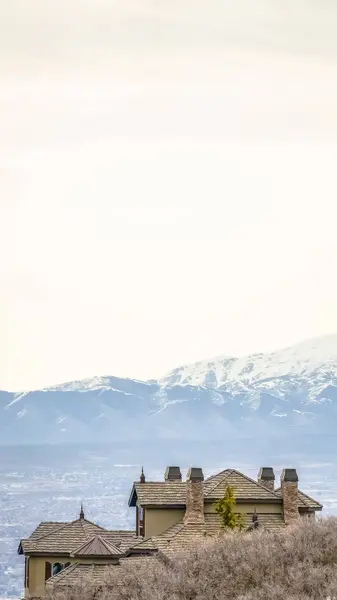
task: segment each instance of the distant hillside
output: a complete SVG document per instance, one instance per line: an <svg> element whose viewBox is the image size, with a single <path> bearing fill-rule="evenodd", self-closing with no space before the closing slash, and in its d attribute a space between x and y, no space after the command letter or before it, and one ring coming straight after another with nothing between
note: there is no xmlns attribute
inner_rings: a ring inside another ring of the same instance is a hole
<svg viewBox="0 0 337 600"><path fill-rule="evenodd" d="M337 336L330 336L308 341L277 352L253 355L242 358L222 357L176 368L158 381L145 382L133 379L121 379L113 376L99 377L66 383L51 388L21 393L0 392L0 432L2 443L90 441L113 441L169 439L216 440L262 436L275 437L286 435L333 434L337 431Z"/></svg>

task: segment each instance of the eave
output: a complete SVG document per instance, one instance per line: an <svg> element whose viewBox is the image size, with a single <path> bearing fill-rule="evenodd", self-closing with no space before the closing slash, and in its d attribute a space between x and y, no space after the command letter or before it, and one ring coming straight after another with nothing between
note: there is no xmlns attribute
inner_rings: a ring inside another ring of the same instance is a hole
<svg viewBox="0 0 337 600"><path fill-rule="evenodd" d="M275 504L277 505L282 504L282 498L278 498L260 499L256 499L249 497L251 498L237 498L236 501L237 504L249 504L253 505L258 504ZM142 506L145 508L170 509L186 509L186 503L169 503L165 504L161 503L152 503L142 502ZM208 505L214 504L220 498L208 498L210 497L204 499L204 503ZM136 504L133 505L136 506Z"/></svg>
<svg viewBox="0 0 337 600"><path fill-rule="evenodd" d="M84 559L91 559L94 561L95 559L104 560L106 561L106 564L119 564L119 559L121 558L125 558L126 554L120 554L122 555L115 556L104 554L100 555L96 554L81 555L71 554L70 557L75 559L79 562Z"/></svg>
<svg viewBox="0 0 337 600"><path fill-rule="evenodd" d="M318 511L318 512L323 510L323 506L321 504L320 506L310 507L299 506L299 508L298 508L300 513L310 513Z"/></svg>
<svg viewBox="0 0 337 600"><path fill-rule="evenodd" d="M144 549L132 548L127 551L127 552L125 556L127 557L136 555L139 556L148 556L159 553L157 548L148 548Z"/></svg>
<svg viewBox="0 0 337 600"><path fill-rule="evenodd" d="M161 509L186 509L186 504L176 504L170 503L172 504L165 504L147 503L142 503L142 507L146 508Z"/></svg>
<svg viewBox="0 0 337 600"><path fill-rule="evenodd" d="M136 507L137 503L137 494L136 490L135 483L134 483L131 491L128 503L129 508L130 507Z"/></svg>
<svg viewBox="0 0 337 600"><path fill-rule="evenodd" d="M282 504L282 498L276 498L278 497L272 498L264 499L255 499L251 497L247 498L237 498L236 500L236 504L249 504L253 505L264 504ZM218 500L216 499L205 499L205 502L210 503L214 503Z"/></svg>
<svg viewBox="0 0 337 600"><path fill-rule="evenodd" d="M51 556L63 557L67 557L71 558L71 554L70 552L48 551L25 551L27 552L22 551L22 552L18 554L22 554L26 556L46 557Z"/></svg>

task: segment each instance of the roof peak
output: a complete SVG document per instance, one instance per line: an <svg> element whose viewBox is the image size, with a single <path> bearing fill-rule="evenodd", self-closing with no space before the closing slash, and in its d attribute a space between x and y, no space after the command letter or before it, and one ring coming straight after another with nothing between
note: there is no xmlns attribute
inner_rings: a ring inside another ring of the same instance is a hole
<svg viewBox="0 0 337 600"><path fill-rule="evenodd" d="M204 493L205 498L212 497L211 495L216 489L216 488L222 484L225 478L229 477L234 474L239 476L263 491L266 492L267 495L270 494L270 497L279 498L275 492L268 489L258 482L241 472L235 469L225 469L207 479L204 484L210 483L215 479L220 477L220 480L216 482L214 486L212 486L207 492L207 488Z"/></svg>
<svg viewBox="0 0 337 600"><path fill-rule="evenodd" d="M96 534L75 550L72 554L72 556L119 556L124 553L115 545L109 542L100 535Z"/></svg>

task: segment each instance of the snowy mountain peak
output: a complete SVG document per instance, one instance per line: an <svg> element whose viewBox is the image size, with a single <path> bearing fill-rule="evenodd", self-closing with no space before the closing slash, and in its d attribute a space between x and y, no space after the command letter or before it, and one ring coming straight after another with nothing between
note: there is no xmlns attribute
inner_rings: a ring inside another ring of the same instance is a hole
<svg viewBox="0 0 337 600"><path fill-rule="evenodd" d="M96 376L91 378L86 378L82 380L78 380L67 382L46 388L41 391L47 392L52 391L77 391L96 390L104 388L111 389L110 376Z"/></svg>
<svg viewBox="0 0 337 600"><path fill-rule="evenodd" d="M0 434L3 443L13 443L13 439L29 443L36 440L57 443L91 440L146 440L155 439L194 440L235 439L256 436L270 438L281 435L293 436L296 427L296 440L300 434L335 434L337 423L337 335L311 340L276 352L256 354L241 358L224 356L176 368L160 380L143 381L107 376L78 380L39 390L23 393L0 392Z"/></svg>
<svg viewBox="0 0 337 600"><path fill-rule="evenodd" d="M262 387L267 389L288 376L292 378L303 380L316 376L318 386L322 375L322 384L326 385L331 374L331 381L336 381L337 371L337 335L332 335L309 340L275 352L255 354L239 358L222 356L209 360L199 361L193 364L180 367L171 371L158 382L163 386L186 385L219 388L225 386L228 391L235 392L243 391L248 387Z"/></svg>
<svg viewBox="0 0 337 600"><path fill-rule="evenodd" d="M113 376L95 376L93 377L67 382L54 386L42 389L41 391L46 392L80 392L104 390L117 391L119 390L120 381L128 381L144 385L148 384L135 379L123 380Z"/></svg>

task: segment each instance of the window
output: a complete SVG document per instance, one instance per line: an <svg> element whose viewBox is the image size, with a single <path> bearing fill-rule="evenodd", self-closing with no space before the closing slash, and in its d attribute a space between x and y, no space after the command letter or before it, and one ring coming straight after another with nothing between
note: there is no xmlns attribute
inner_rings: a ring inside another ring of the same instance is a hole
<svg viewBox="0 0 337 600"><path fill-rule="evenodd" d="M46 562L45 565L45 581L46 581L51 577L52 571L52 566L50 562Z"/></svg>
<svg viewBox="0 0 337 600"><path fill-rule="evenodd" d="M139 509L139 535L143 537L144 537L145 533L145 514L144 510L142 506L140 506Z"/></svg>
<svg viewBox="0 0 337 600"><path fill-rule="evenodd" d="M25 557L25 588L29 589L29 557Z"/></svg>
<svg viewBox="0 0 337 600"><path fill-rule="evenodd" d="M46 562L45 565L45 581L46 581L52 576L56 575L62 571L64 569L70 566L71 564L70 562L64 563L58 562L52 563Z"/></svg>
<svg viewBox="0 0 337 600"><path fill-rule="evenodd" d="M71 565L71 563L70 562L64 563L57 562L52 564L52 574L53 576L56 575L63 570Z"/></svg>

